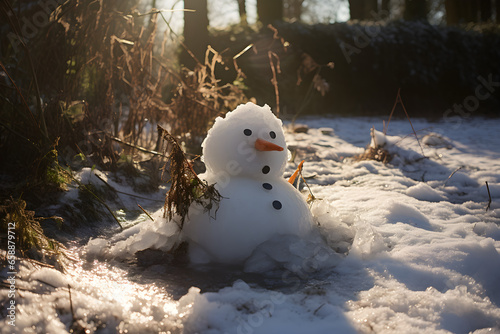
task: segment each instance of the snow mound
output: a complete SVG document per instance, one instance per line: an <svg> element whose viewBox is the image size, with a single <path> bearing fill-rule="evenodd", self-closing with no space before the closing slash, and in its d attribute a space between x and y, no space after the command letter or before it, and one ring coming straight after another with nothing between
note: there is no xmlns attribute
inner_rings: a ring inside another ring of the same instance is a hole
<svg viewBox="0 0 500 334"><path fill-rule="evenodd" d="M245 262L244 269L248 272L265 272L278 269L283 269L295 272L300 269L311 272L334 268L349 251L356 233L353 221L347 217L341 217L328 201L316 200L312 203L311 210L316 227L307 235L302 237L291 235L279 235L259 245L249 258Z"/></svg>
<svg viewBox="0 0 500 334"><path fill-rule="evenodd" d="M315 200L312 205L311 210L315 222L321 235L326 241L328 245L338 253L347 254L353 242L356 231L354 227L355 219L351 215L341 217L330 202L323 200Z"/></svg>
<svg viewBox="0 0 500 334"><path fill-rule="evenodd" d="M421 160L426 157L423 156L421 150L420 152L416 150L411 147L404 147L404 143L402 138L398 136L390 136L383 133L379 131L372 127L371 132L371 138L370 147L374 148L381 147L388 151L392 156L391 164L396 165L401 165L410 164Z"/></svg>
<svg viewBox="0 0 500 334"><path fill-rule="evenodd" d="M351 221L341 219L330 205L322 201L317 201L313 206L312 214L318 226L305 236L299 236L287 234L277 235L257 246L249 258L245 259L241 264L246 272L263 273L274 270L295 270L303 267L310 271L315 271L335 267L348 252L354 238L355 231ZM168 252L182 242L182 236L178 225L163 218L163 208L152 215L155 220L140 223L114 236L110 239L99 238L91 239L83 249L88 259L123 259L132 258L140 251L151 249Z"/></svg>
<svg viewBox="0 0 500 334"><path fill-rule="evenodd" d="M317 231L305 237L299 237L295 235L279 235L259 245L249 258L245 261L244 268L245 272L255 272L264 273L278 269L282 269L294 272L301 270L308 272L313 272L329 268L334 268L344 256L336 252L328 245Z"/></svg>
<svg viewBox="0 0 500 334"><path fill-rule="evenodd" d="M423 182L419 182L419 183L407 189L405 192L407 195L422 201L435 202L439 202L445 200L445 196L440 192L434 189L427 184Z"/></svg>
<svg viewBox="0 0 500 334"><path fill-rule="evenodd" d="M394 202L392 202L388 208L389 213L386 217L388 225L389 224L404 223L416 227L428 230L432 230L431 224L427 217L412 205Z"/></svg>
<svg viewBox="0 0 500 334"><path fill-rule="evenodd" d="M36 271L31 274L29 279L34 281L38 281L49 285L56 288L62 287L66 287L69 283L68 279L60 272L54 269L48 268L41 268L40 270Z"/></svg>
<svg viewBox="0 0 500 334"><path fill-rule="evenodd" d="M429 146L436 147L444 147L451 148L451 144L449 139L442 136L436 133L432 132L427 134L422 138L422 144Z"/></svg>
<svg viewBox="0 0 500 334"><path fill-rule="evenodd" d="M311 286L303 293L289 294L263 289L252 288L243 281L237 281L232 285L220 290L216 293L200 293L199 289L193 288L178 302L188 310L185 314L184 329L186 333L253 333L268 334L279 333L298 334L303 333L320 334L334 332L349 334L356 333L348 320L344 317L342 308L334 305L326 300L322 303L318 304L323 298L322 293L326 291L320 287ZM310 299L315 301L302 303L300 300Z"/></svg>
<svg viewBox="0 0 500 334"><path fill-rule="evenodd" d="M388 247L382 236L372 225L365 221L359 221L356 225L356 234L353 241L352 247L349 254L352 257L365 260L375 258L384 253L388 251Z"/></svg>
<svg viewBox="0 0 500 334"><path fill-rule="evenodd" d="M85 247L84 251L88 257L122 258L123 259L133 257L138 251L142 251L148 249L155 249L167 252L179 244L180 229L178 224L173 221L167 221L163 216L163 208L152 214L153 221L149 220L138 224L117 234L108 240L101 238L91 239Z"/></svg>

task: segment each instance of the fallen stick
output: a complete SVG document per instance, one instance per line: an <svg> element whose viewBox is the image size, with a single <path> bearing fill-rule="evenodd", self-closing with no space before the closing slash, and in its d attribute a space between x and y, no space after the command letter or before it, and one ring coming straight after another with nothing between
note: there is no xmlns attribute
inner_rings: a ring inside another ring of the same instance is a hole
<svg viewBox="0 0 500 334"><path fill-rule="evenodd" d="M487 181L485 181L486 186L489 198L488 204L486 208L486 212L487 211L491 208L490 207L492 200L490 191L489 186Z"/></svg>

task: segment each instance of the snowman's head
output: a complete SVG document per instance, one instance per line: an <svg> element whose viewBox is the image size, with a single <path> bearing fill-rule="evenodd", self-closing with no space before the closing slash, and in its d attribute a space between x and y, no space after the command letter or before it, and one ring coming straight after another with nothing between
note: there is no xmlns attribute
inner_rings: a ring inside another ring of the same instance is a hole
<svg viewBox="0 0 500 334"><path fill-rule="evenodd" d="M250 102L239 106L233 111L226 114L225 118L218 117L202 144L204 161L208 172L215 176L220 175L225 177L232 176L239 176L259 178L273 176L281 177L285 168L287 157L287 150L281 120L275 117L269 106L260 107Z"/></svg>

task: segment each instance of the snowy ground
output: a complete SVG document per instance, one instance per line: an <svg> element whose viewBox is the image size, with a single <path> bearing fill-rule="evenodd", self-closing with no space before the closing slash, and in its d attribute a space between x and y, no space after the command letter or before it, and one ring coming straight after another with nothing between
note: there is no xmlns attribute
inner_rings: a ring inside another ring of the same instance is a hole
<svg viewBox="0 0 500 334"><path fill-rule="evenodd" d="M161 251L175 242L176 228L157 219L153 224L142 215L125 223L134 226L126 231L91 240L89 244L72 248L79 261L70 265L67 274L21 262L16 283L16 327L10 326L4 318L0 333L64 333L85 329L89 333L429 333L500 333L500 120L471 119L459 124L435 123L414 119L413 124L423 143L424 158L407 120L392 120L388 130L388 150L396 156L389 165L373 161L356 162L349 158L362 152L370 140L370 127L382 130L382 120L373 118L312 118L300 120L311 128L307 134L287 134L288 145L296 152L295 162L305 159L304 174L317 200L312 208L325 245L317 240L278 239L262 246L243 268L210 266L195 268L175 260ZM7 313L8 289L0 291L3 318ZM272 248L281 247L284 251L270 259L262 256ZM488 182L492 200L490 209L486 211L489 198L484 181ZM290 162L286 173L290 175L297 165ZM5 282L8 272L5 268L0 274ZM331 127L334 131L329 133L322 127Z"/></svg>

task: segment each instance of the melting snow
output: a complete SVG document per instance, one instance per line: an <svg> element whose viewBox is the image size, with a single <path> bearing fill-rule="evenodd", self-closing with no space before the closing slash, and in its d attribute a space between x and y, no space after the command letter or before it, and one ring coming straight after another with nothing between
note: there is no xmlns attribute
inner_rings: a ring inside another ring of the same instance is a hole
<svg viewBox="0 0 500 334"><path fill-rule="evenodd" d="M155 213L155 222L142 219L127 222L133 227L112 236L91 239L85 247L73 249L79 253L79 262L71 264L65 274L24 262L19 266L16 297L17 315L16 327L9 326L5 317L0 333L65 333L83 326L91 333L371 333L500 333L500 148L498 144L500 120L472 119L460 126L414 119L413 125L423 140L424 157L407 121L391 120L387 137L375 131L377 143L383 142L395 158L388 164L372 161L353 161L350 157L360 153L371 140L370 129L383 127L380 119L354 118L312 118L300 120L310 127L308 133L286 133L287 144L296 152L295 162L305 159L303 174L317 199L311 209L318 228L307 239L283 235L261 245L241 268L197 267L176 264L165 251L178 242L178 227L172 223L166 224L161 218L161 210ZM81 175L82 182L92 182L90 170ZM290 162L285 173L289 176L297 166ZM7 300L8 289L0 291L0 300ZM490 209L485 211L489 199L486 180L492 197ZM71 192L66 200L74 200L78 197ZM6 267L0 273L4 281L7 276Z"/></svg>

